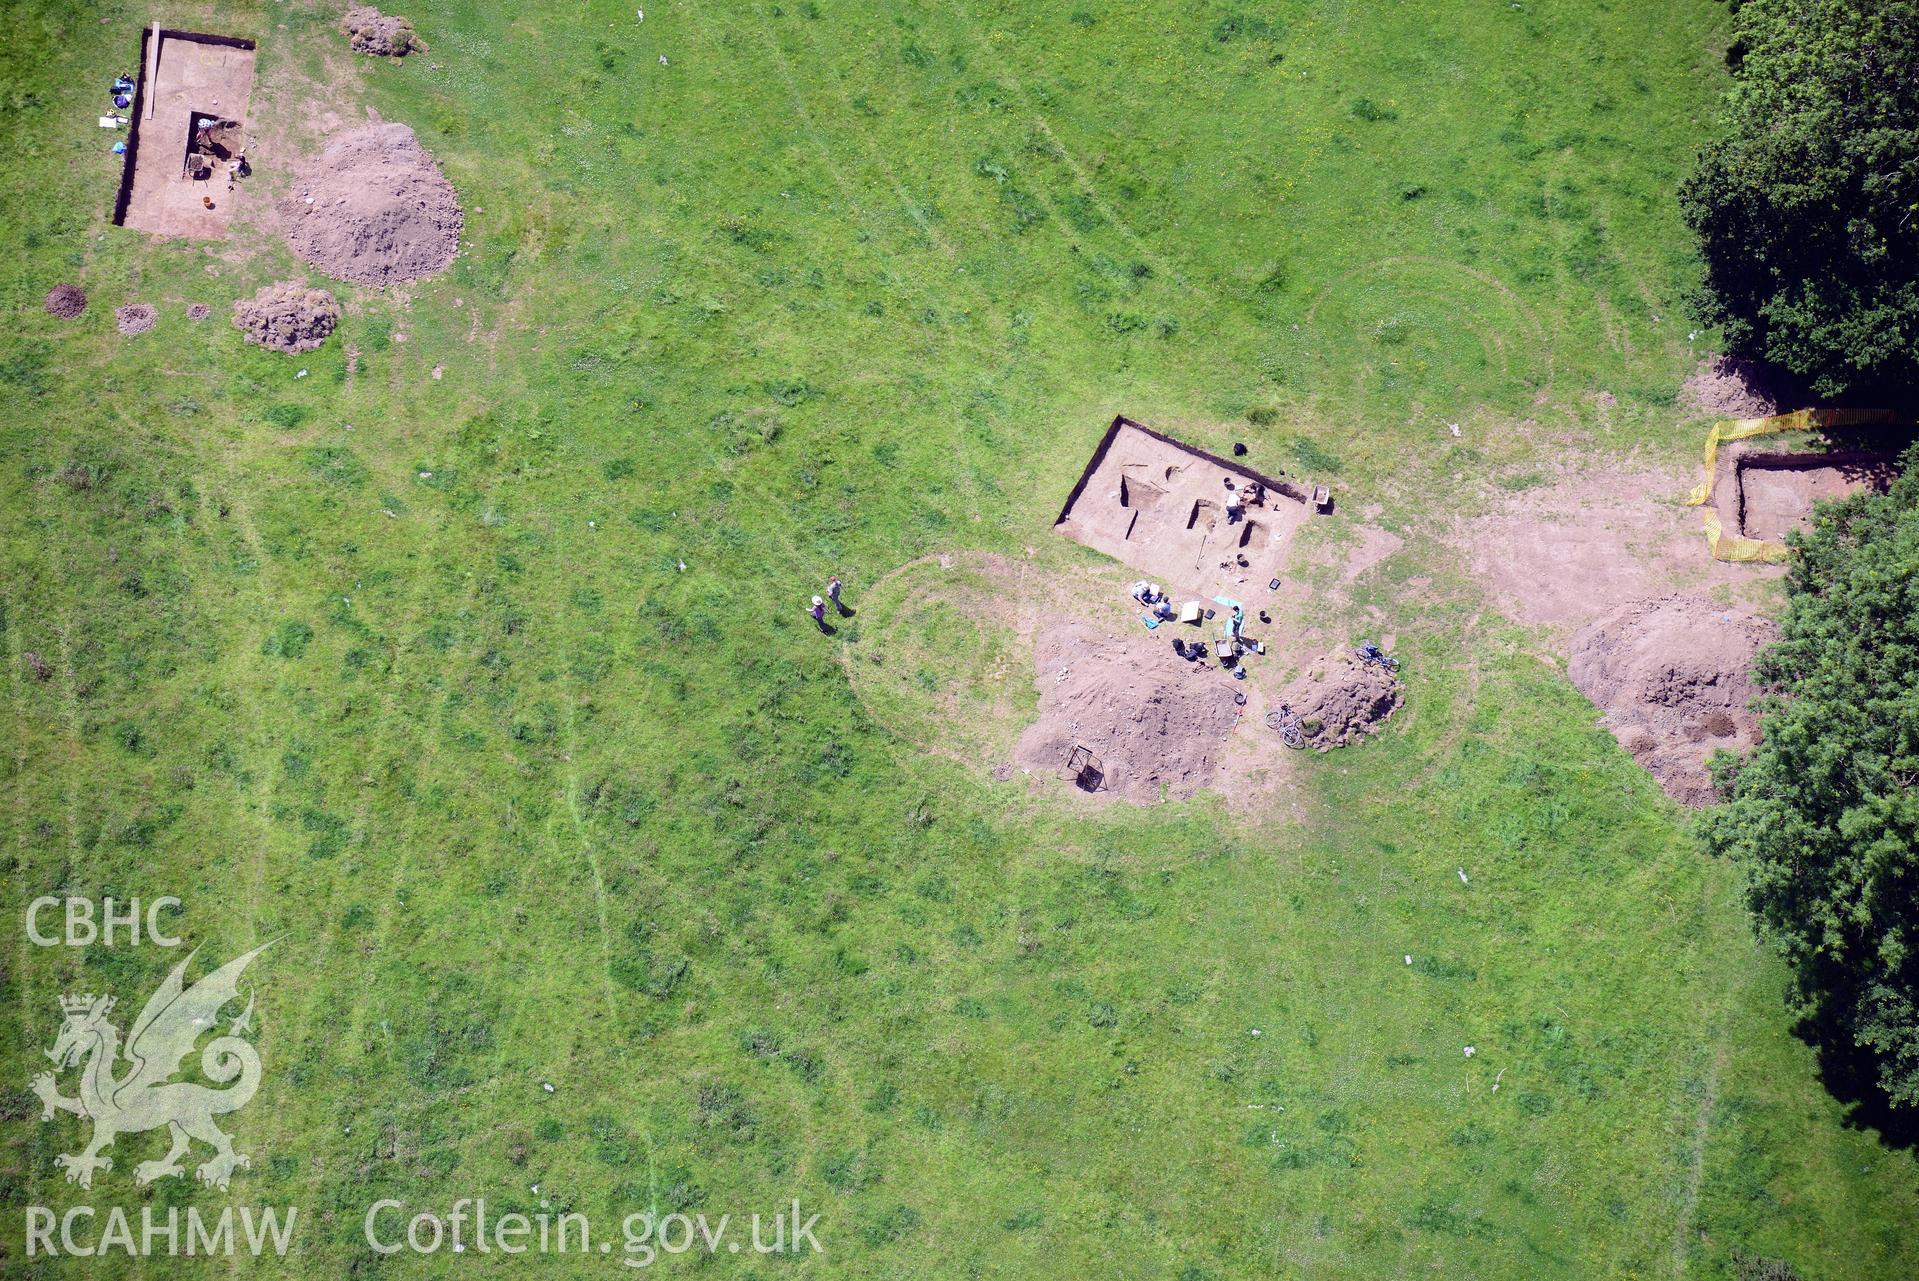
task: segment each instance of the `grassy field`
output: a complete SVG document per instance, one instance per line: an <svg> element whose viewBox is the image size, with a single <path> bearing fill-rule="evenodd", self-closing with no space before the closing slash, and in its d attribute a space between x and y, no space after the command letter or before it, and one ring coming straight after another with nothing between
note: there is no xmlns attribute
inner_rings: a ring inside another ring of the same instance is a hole
<svg viewBox="0 0 1919 1281"><path fill-rule="evenodd" d="M360 1234L371 1201L573 1207L609 1223L637 1208L819 1212L822 1255L714 1264L845 1277L1736 1277L1741 1256L1787 1259L1808 1279L1919 1274L1914 1158L1847 1122L1781 1009L1782 972L1750 938L1734 869L1712 863L1528 632L1499 623L1435 528L1552 465L1690 457L1699 434L1674 403L1697 354L1677 299L1693 268L1672 195L1723 84L1724 8L1701 0L1089 4L793 2L649 7L411 3L430 51L399 63L348 60L333 5L176 5L169 23L260 37L261 186L270 192L324 110L411 123L463 194L470 245L446 277L391 296L338 288L349 312L326 349L291 358L242 347L227 305L297 265L257 229L212 252L109 227L116 168L92 117L150 13L124 5L5 4L0 646L7 661L4 835L14 922L34 895L181 897L187 937L218 960L279 936L255 970L266 1084L230 1127L255 1160L227 1196L175 1181L140 1192L128 1172L164 1140L123 1138L94 1202L299 1205L298 1276L440 1276L505 1260L374 1256ZM1410 683L1408 712L1377 744L1311 761L1297 818L1252 822L1212 800L1094 814L1036 801L888 733L848 686L861 620L823 639L800 608L834 568L861 590L913 559L947 550L1017 555L1042 539L1100 430L1119 411L1207 444L1305 464L1408 540L1360 595L1395 619ZM151 948L39 949L16 927L5 955L1 1270L10 1276L194 1276L185 1263L23 1259L21 1207L86 1201L52 1164L82 1127L40 1123L27 1085L58 1029L60 992L113 991L133 1007L179 956ZM162 308L153 333L121 339L111 309L137 299ZM62 279L94 299L74 324L39 306ZM612 1275L611 1259L547 1258L542 1275Z"/></svg>

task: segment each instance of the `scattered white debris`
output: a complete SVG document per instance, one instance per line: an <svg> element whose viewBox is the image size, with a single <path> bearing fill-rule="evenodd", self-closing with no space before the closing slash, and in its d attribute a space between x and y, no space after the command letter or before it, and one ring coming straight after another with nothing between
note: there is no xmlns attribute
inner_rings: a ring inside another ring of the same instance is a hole
<svg viewBox="0 0 1919 1281"><path fill-rule="evenodd" d="M1497 1074L1491 1088L1491 1093L1496 1093L1500 1087L1500 1082L1506 1069L1502 1067Z"/></svg>
<svg viewBox="0 0 1919 1281"><path fill-rule="evenodd" d="M1404 956L1404 963L1409 966L1413 964L1413 958L1408 954Z"/></svg>
<svg viewBox="0 0 1919 1281"><path fill-rule="evenodd" d="M296 380L303 378L308 377L308 370L302 369L295 374Z"/></svg>
<svg viewBox="0 0 1919 1281"><path fill-rule="evenodd" d="M1464 1057L1470 1058L1474 1056L1476 1052L1475 1046L1468 1045L1463 1048Z"/></svg>
<svg viewBox="0 0 1919 1281"><path fill-rule="evenodd" d="M550 1094L555 1092L556 1088L552 1082L542 1082L542 1088L545 1092Z"/></svg>
<svg viewBox="0 0 1919 1281"><path fill-rule="evenodd" d="M686 562L683 559L678 561L678 568L679 572L685 572L687 568Z"/></svg>
<svg viewBox="0 0 1919 1281"><path fill-rule="evenodd" d="M594 520L590 520L587 522L590 528L597 528L597 522Z"/></svg>
<svg viewBox="0 0 1919 1281"><path fill-rule="evenodd" d="M1449 423L1449 428L1452 436L1456 438L1461 437L1461 429L1459 423Z"/></svg>
<svg viewBox="0 0 1919 1281"><path fill-rule="evenodd" d="M659 60L660 65L665 66L669 65L667 55L661 54Z"/></svg>
<svg viewBox="0 0 1919 1281"><path fill-rule="evenodd" d="M420 471L418 474L418 479L425 480L431 479L432 475L431 471Z"/></svg>
<svg viewBox="0 0 1919 1281"><path fill-rule="evenodd" d="M1262 1029L1257 1028L1250 1029L1250 1035L1257 1037L1263 1035Z"/></svg>
<svg viewBox="0 0 1919 1281"><path fill-rule="evenodd" d="M1462 884L1469 884L1470 883L1467 875L1462 867L1458 869L1458 876Z"/></svg>

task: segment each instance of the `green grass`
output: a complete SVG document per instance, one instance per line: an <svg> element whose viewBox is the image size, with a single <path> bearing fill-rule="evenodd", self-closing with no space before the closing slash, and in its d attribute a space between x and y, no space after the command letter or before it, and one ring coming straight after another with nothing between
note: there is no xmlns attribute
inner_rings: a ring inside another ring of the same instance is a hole
<svg viewBox="0 0 1919 1281"><path fill-rule="evenodd" d="M546 1196L609 1221L634 1208L773 1209L796 1196L823 1215L814 1276L1230 1276L1733 1277L1735 1252L1788 1259L1808 1278L1912 1276L1913 1158L1844 1123L1780 1007L1781 972L1749 938L1736 887L1526 636L1480 620L1478 589L1430 534L1454 506L1520 487L1566 456L1692 458L1698 435L1671 407L1692 359L1677 299L1693 268L1672 197L1723 81L1724 10L1707 2L885 6L782 2L631 11L610 5L411 5L430 52L398 64L345 62L332 6L192 5L167 20L263 38L256 108L296 119L313 97L413 124L464 195L471 244L450 273L399 298L353 293L337 339L301 358L242 348L224 308L295 265L271 243L234 262L106 227L115 174L93 119L99 87L131 61L143 9L12 5L7 12L0 507L8 740L4 834L16 916L34 894L181 896L188 936L220 959L279 935L256 971L266 1086L231 1127L256 1159L232 1199L302 1206L301 1275L372 1266L358 1220L380 1195L432 1209L481 1193L501 1212ZM1104 424L1116 413L1326 473L1408 540L1384 582L1431 576L1430 601L1393 619L1412 681L1407 713L1378 743L1313 761L1296 822L1251 826L1212 801L1093 815L1029 801L876 725L801 607L834 568L861 592L907 561L942 550L1010 553L1041 539ZM8 1023L1 1202L68 1205L54 1160L81 1128L41 1124L25 1085L57 1030L59 992L96 988L135 1003L174 959L156 949L36 950L22 936L0 965ZM94 1201L134 1204L130 1167L159 1145L123 1138ZM82 283L94 306L72 325L38 309L55 281ZM154 333L120 340L111 308L136 299L162 307ZM63 1260L42 1275L134 1275L126 1261ZM380 1275L442 1276L445 1261L398 1257ZM569 1259L550 1275L602 1275L611 1263ZM158 1198L226 1204L189 1184Z"/></svg>

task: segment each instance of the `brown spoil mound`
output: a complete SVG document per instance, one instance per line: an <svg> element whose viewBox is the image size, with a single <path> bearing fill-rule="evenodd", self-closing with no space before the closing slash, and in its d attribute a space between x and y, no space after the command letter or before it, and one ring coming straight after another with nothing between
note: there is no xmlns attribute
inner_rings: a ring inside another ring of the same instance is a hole
<svg viewBox="0 0 1919 1281"><path fill-rule="evenodd" d="M1702 362L1697 372L1683 384L1680 395L1681 404L1695 411L1733 419L1765 417L1781 412L1787 402L1799 399L1800 394L1783 371L1745 358L1724 355Z"/></svg>
<svg viewBox="0 0 1919 1281"><path fill-rule="evenodd" d="M422 279L446 268L458 251L464 221L455 191L411 129L400 123L366 125L334 137L306 168L281 206L289 246L299 258L330 277L376 287Z"/></svg>
<svg viewBox="0 0 1919 1281"><path fill-rule="evenodd" d="M116 321L119 332L124 335L135 335L152 329L157 319L157 310L150 304L135 303L122 306L116 310Z"/></svg>
<svg viewBox="0 0 1919 1281"><path fill-rule="evenodd" d="M417 36L409 20L403 17L382 15L374 6L356 6L349 9L343 21L343 30L348 34L353 51L371 56L387 56L400 57L414 50L425 50L426 46Z"/></svg>
<svg viewBox="0 0 1919 1281"><path fill-rule="evenodd" d="M1626 750L1677 800L1689 806L1704 806L1715 799L1705 761L1715 749L1744 750L1757 742L1757 717L1746 708L1756 692L1749 671L1756 651L1775 637L1777 628L1767 620L1695 596L1675 595L1635 604L1583 628L1573 638L1568 674L1574 685L1605 711L1605 723Z"/></svg>
<svg viewBox="0 0 1919 1281"><path fill-rule="evenodd" d="M1040 776L1058 775L1076 743L1089 748L1104 773L1098 789L1140 804L1188 797L1214 780L1227 738L1238 718L1232 681L1222 681L1174 656L1164 643L1119 640L1074 622L1041 633L1034 647L1040 710L1036 721L1020 736L1014 759Z"/></svg>
<svg viewBox="0 0 1919 1281"><path fill-rule="evenodd" d="M247 341L281 352L302 352L320 347L337 325L339 312L335 298L326 291L310 288L298 281L282 281L262 287L253 298L237 300L233 308L233 324L243 331Z"/></svg>
<svg viewBox="0 0 1919 1281"><path fill-rule="evenodd" d="M70 283L60 283L50 290L45 299L46 310L54 316L64 319L71 319L80 316L86 309L88 300L84 290Z"/></svg>
<svg viewBox="0 0 1919 1281"><path fill-rule="evenodd" d="M188 319L197 321L207 319L211 314L211 307L204 303L192 303L186 309L186 315Z"/></svg>
<svg viewBox="0 0 1919 1281"><path fill-rule="evenodd" d="M1314 662L1284 690L1276 702L1290 706L1306 730L1308 743L1322 751L1350 745L1377 731L1403 703L1403 688L1398 678L1378 665L1361 661L1348 651L1335 651Z"/></svg>

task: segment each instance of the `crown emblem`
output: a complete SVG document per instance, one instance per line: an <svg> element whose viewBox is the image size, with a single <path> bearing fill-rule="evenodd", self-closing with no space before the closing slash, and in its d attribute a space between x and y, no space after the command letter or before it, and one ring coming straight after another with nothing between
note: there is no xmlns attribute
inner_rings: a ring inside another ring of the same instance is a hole
<svg viewBox="0 0 1919 1281"><path fill-rule="evenodd" d="M90 1013L96 999L93 993L84 993L76 995L70 994L59 997L62 1010L69 1016ZM103 1014L110 1011L115 1003L114 999L110 997L105 999L101 1012Z"/></svg>

